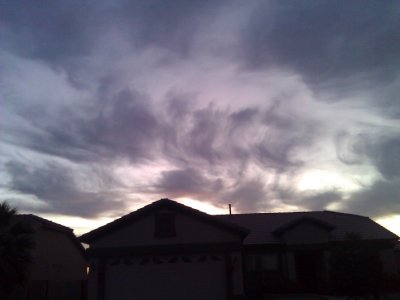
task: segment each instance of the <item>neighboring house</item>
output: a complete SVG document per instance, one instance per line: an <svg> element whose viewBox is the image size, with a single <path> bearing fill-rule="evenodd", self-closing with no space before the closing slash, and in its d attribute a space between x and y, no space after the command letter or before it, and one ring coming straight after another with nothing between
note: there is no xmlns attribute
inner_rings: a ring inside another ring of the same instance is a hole
<svg viewBox="0 0 400 300"><path fill-rule="evenodd" d="M204 213L167 199L162 199L155 202L80 237L81 241L90 245L87 250L90 261L90 270L88 282L88 290L89 300L155 299L160 300L166 299L215 300L229 299L263 291L277 291L283 288L287 290L318 291L328 278L328 265L329 249L333 243L343 241L346 233L357 232L365 239L380 247L385 271L390 273L395 272L393 245L397 242L398 237L368 218L355 215L325 211L321 212L267 213L223 215L215 216Z"/></svg>
<svg viewBox="0 0 400 300"><path fill-rule="evenodd" d="M400 274L400 243L399 241L395 247L395 251L396 265L398 274Z"/></svg>
<svg viewBox="0 0 400 300"><path fill-rule="evenodd" d="M85 300L86 292L87 265L84 248L83 247L73 233L73 230L65 226L50 221L34 215L18 215L17 217L31 226L34 231L34 235L35 247L33 253L33 262L28 284L24 292L24 296L21 295L19 299L34 300Z"/></svg>

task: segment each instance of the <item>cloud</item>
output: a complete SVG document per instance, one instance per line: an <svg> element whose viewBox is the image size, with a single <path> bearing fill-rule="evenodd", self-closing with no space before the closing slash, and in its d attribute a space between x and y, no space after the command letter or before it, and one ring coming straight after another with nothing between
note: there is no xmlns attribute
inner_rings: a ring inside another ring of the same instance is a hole
<svg viewBox="0 0 400 300"><path fill-rule="evenodd" d="M297 202L299 206L300 205L310 210L326 210L330 204L343 202L343 194L337 191L332 190L328 191L316 192L308 192L298 195L300 196Z"/></svg>
<svg viewBox="0 0 400 300"><path fill-rule="evenodd" d="M219 196L221 197L222 203L228 203L233 204L235 210L240 211L244 211L253 212L259 210L260 208L264 210L272 207L271 199L268 198L268 193L265 184L259 179L252 179L240 181Z"/></svg>
<svg viewBox="0 0 400 300"><path fill-rule="evenodd" d="M24 57L43 60L57 66L63 65L68 66L71 59L91 54L91 45L96 37L94 34L99 29L98 33L101 32L102 17L95 13L91 13L95 7L90 2L83 3L76 1L65 3L61 1L54 1L45 5L35 4L29 1L20 1L9 3L2 2L0 17L2 21L2 31L0 35L4 48L11 52L16 53Z"/></svg>
<svg viewBox="0 0 400 300"><path fill-rule="evenodd" d="M359 190L352 193L347 197L346 201L342 201L341 206L347 210L376 217L382 217L386 215L400 214L399 198L400 174L399 170L400 166L400 137L396 131L388 130L385 128L381 128L377 131L381 134L367 134L359 135L357 139L352 139L348 135L346 143L348 144L348 156L357 158L357 160L350 160L341 158L342 162L348 164L363 164L372 166L375 170L377 174L376 178L369 184L362 186Z"/></svg>
<svg viewBox="0 0 400 300"><path fill-rule="evenodd" d="M35 110L41 113L32 113L31 106L24 109L20 107L17 113L21 118L30 123L32 127L15 129L17 134L10 138L12 142L39 152L65 158L78 162L85 162L107 160L112 160L122 157L133 161L149 157L152 148L157 148L156 142L161 134L159 123L145 96L130 90L122 90L104 99L98 100L91 104L78 108L59 107L54 111L41 110L42 106L36 106Z"/></svg>
<svg viewBox="0 0 400 300"><path fill-rule="evenodd" d="M396 127L391 128L383 127L375 127L374 131L362 132L354 136L350 132L343 131L337 134L336 139L336 149L339 160L343 163L348 165L361 164L371 164L383 178L390 181L400 177L400 136L396 130Z"/></svg>
<svg viewBox="0 0 400 300"><path fill-rule="evenodd" d="M379 80L387 80L398 73L400 43L396 33L399 23L397 16L400 7L398 1L388 1L383 4L375 1L352 2L342 1L329 2L313 1L296 1L296 3L287 3L279 1L269 1L260 3L255 7L250 21L243 31L243 55L246 65L251 68L258 68L268 66L276 66L294 69L313 83L318 83L344 78L348 79L356 75L366 75Z"/></svg>
<svg viewBox="0 0 400 300"><path fill-rule="evenodd" d="M161 178L155 186L156 191L161 194L166 194L175 197L186 196L206 199L219 192L223 186L223 182L221 178L211 179L207 178L201 171L192 169L184 169L180 170L165 171L161 173Z"/></svg>
<svg viewBox="0 0 400 300"><path fill-rule="evenodd" d="M0 177L9 177L8 187L15 192L48 204L34 209L93 217L109 211L117 212L130 203L130 193L136 193L139 198L158 196L192 198L220 205L232 203L238 211L294 209L322 209L341 204L344 210L362 210L363 204L372 216L398 210L393 199L399 175L399 88L400 43L397 37L399 4L395 1L358 3L307 1L286 2L272 0L263 2L197 1L101 1L96 2L54 1L43 6L26 1L1 2L0 7L0 97L1 146L4 150L0 163L7 165ZM309 182L313 175L332 173L327 184L315 176L314 181L322 185L305 191L297 186L303 175ZM109 192L92 182L93 177L108 182ZM390 209L383 210L374 201L380 194ZM124 181L123 187L114 173L117 168ZM359 191L346 189L359 183ZM342 180L329 182L337 176Z"/></svg>
<svg viewBox="0 0 400 300"><path fill-rule="evenodd" d="M1 4L0 16L2 28L0 39L7 50L27 58L36 59L46 62L56 67L60 67L73 73L80 67L80 62L85 61L97 51L96 47L103 42L103 37L112 34L121 34L122 38L134 49L140 52L152 47L163 48L173 55L188 56L192 49L192 45L197 33L210 16L219 8L224 1L201 1L197 2L177 1L167 3L158 0L125 2L121 0L111 2L107 1L84 2L72 0L67 3L60 1L54 1L45 5L33 4L29 1L20 1Z"/></svg>
<svg viewBox="0 0 400 300"><path fill-rule="evenodd" d="M400 214L400 177L390 181L386 180L377 180L372 185L357 192L351 195L348 201L344 202L342 206L351 211L373 217L381 217Z"/></svg>
<svg viewBox="0 0 400 300"><path fill-rule="evenodd" d="M121 195L111 191L107 193L107 186L116 186L111 177L104 174L94 172L90 172L91 179L84 181L86 185L97 180L97 184L91 185L89 189L85 189L81 181L88 174L81 174L60 164L54 162L36 167L26 165L19 162L11 161L6 164L7 171L11 179L9 189L20 194L33 196L45 202L46 206L37 206L34 209L31 205L27 205L29 210L36 210L36 212L48 212L92 218L96 217L102 214L112 214L121 212L125 207L124 202L120 201Z"/></svg>
<svg viewBox="0 0 400 300"><path fill-rule="evenodd" d="M377 139L379 140L372 141L368 148L366 153L383 177L388 180L394 180L400 178L400 135L395 136L391 136L381 137Z"/></svg>

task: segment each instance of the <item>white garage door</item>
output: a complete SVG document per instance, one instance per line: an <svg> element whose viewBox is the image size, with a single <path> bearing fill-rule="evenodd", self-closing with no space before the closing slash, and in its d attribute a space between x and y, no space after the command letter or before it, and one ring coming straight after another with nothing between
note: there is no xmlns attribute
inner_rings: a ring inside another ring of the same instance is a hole
<svg viewBox="0 0 400 300"><path fill-rule="evenodd" d="M153 256L129 258L117 259L112 259L108 261L106 274L105 295L107 300L201 300L221 300L226 299L226 273L224 257L221 255L176 255L174 256Z"/></svg>

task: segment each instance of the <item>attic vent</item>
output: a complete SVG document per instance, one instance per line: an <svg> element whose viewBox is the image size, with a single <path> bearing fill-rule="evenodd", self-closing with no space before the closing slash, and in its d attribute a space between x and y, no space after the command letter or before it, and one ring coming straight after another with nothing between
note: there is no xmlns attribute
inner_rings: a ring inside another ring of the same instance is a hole
<svg viewBox="0 0 400 300"><path fill-rule="evenodd" d="M174 237L176 236L175 219L175 215L171 213L160 213L155 215L155 229L154 236L158 238L163 238Z"/></svg>

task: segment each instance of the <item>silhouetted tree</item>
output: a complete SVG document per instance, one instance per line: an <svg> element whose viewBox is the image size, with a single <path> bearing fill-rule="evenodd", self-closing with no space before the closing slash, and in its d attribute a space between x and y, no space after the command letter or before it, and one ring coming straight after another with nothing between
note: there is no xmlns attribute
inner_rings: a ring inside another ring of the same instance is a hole
<svg viewBox="0 0 400 300"><path fill-rule="evenodd" d="M16 214L17 213L16 209L12 208L5 202L0 203L0 299L8 299L17 286L21 286L27 281L29 274L30 266L32 262L32 250L34 246L33 231L30 226L17 219Z"/></svg>
<svg viewBox="0 0 400 300"><path fill-rule="evenodd" d="M350 298L357 299L364 296L373 294L378 299L382 276L382 266L379 257L378 249L372 244L362 240L360 235L352 233L348 233L343 242L337 243L331 252L330 259L330 277L335 291L346 295Z"/></svg>

